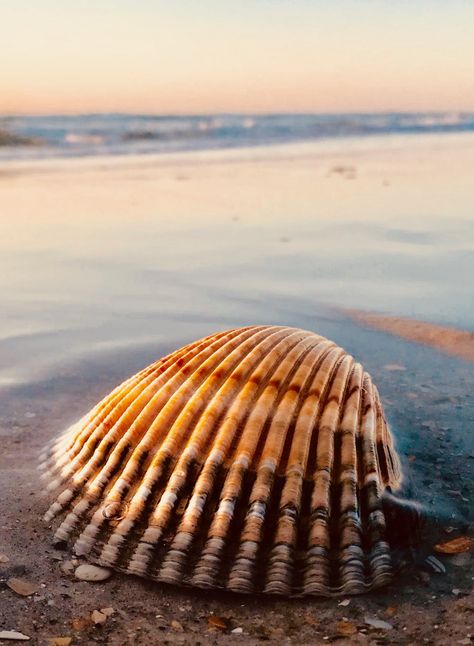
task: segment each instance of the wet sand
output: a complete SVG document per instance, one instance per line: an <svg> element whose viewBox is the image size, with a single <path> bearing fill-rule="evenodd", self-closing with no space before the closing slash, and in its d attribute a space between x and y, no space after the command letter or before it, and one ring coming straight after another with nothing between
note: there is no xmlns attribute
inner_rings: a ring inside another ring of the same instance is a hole
<svg viewBox="0 0 474 646"><path fill-rule="evenodd" d="M0 279L5 316L0 322L0 553L9 559L0 564L0 630L17 630L29 636L31 644L50 644L53 637L71 638L73 644L257 644L261 643L320 644L343 639L360 644L469 644L474 631L474 556L438 557L447 570L439 575L423 564L433 545L428 540L389 588L349 600L280 600L178 589L117 574L103 584L84 583L65 572L71 554L52 548L52 531L40 520L49 503L37 470L37 456L46 443L79 418L116 384L160 356L199 336L239 324L273 322L312 329L338 342L366 366L378 386L404 465L403 495L421 502L451 533L440 530L443 538L472 533L474 489L474 364L436 349L448 346L442 328L468 318L470 310L460 308L471 278L461 274L456 294L449 288L460 272L454 266L447 282L432 279L441 290L424 299L425 277L414 285L401 271L395 283L387 280L392 269L421 256L422 264L443 249L444 277L452 257L468 259L472 184L468 177L474 154L473 144L442 148L436 154L422 146L296 155L225 163L204 159L79 160L31 166L19 164L0 169L0 198L5 236L0 240L4 271ZM386 311L388 301L405 317L435 322L437 333L431 345L409 332L406 325L354 320L334 307ZM411 212L434 213L440 204L458 213L456 236L447 221L440 232L412 230ZM21 597L6 585L11 577L21 577L39 586L33 596ZM373 244L383 246L378 263L400 252L396 265L374 277ZM381 235L380 213L390 213L391 246ZM111 607L115 612L102 624L92 625L91 612ZM377 618L393 627L376 629L365 622ZM394 204L400 204L404 224L396 223ZM336 261L331 265L331 252L342 237Z"/></svg>

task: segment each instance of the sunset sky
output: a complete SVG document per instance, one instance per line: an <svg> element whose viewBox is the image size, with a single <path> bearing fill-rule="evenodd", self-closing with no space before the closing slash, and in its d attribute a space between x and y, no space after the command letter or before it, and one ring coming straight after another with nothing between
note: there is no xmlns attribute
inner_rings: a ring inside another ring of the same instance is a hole
<svg viewBox="0 0 474 646"><path fill-rule="evenodd" d="M232 0L0 0L0 113L152 112L157 113L422 110L474 110L474 1L416 0L351 0Z"/></svg>

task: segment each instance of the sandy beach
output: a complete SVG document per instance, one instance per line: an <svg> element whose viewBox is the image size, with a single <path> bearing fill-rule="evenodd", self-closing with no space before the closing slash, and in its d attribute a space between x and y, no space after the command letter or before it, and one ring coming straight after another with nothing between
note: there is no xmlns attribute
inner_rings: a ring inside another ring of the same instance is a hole
<svg viewBox="0 0 474 646"><path fill-rule="evenodd" d="M454 556L436 555L446 571L438 573L424 563L436 540L473 535L474 409L472 347L473 316L472 265L474 136L448 135L442 137L370 138L356 142L325 142L249 150L201 152L155 156L12 162L0 166L2 272L0 279L5 316L0 320L0 630L20 631L34 644L257 644L263 643L470 644L474 636L474 556L468 552ZM310 328L338 342L366 366L379 388L404 466L403 495L418 501L443 521L388 588L361 597L334 599L268 599L173 588L117 574L105 582L93 584L75 580L69 551L52 548L52 530L40 520L49 503L37 470L37 457L44 445L82 415L121 380L180 345L220 329L262 321ZM32 582L35 591L24 597L6 585L14 577ZM463 331L447 342L444 328ZM112 608L103 619L93 611ZM374 312L372 320L352 311ZM437 331L429 342L426 325Z"/></svg>

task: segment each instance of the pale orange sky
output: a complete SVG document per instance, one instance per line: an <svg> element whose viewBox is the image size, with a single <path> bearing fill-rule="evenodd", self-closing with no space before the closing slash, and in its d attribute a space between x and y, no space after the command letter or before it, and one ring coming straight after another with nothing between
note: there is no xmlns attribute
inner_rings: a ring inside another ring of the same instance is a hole
<svg viewBox="0 0 474 646"><path fill-rule="evenodd" d="M474 3L469 1L420 0L414 3L379 0L342 0L332 3L315 0L205 0L201 2L152 0L4 0L0 1L0 113L30 113L104 111L152 112L157 113L326 111L429 110L474 110Z"/></svg>

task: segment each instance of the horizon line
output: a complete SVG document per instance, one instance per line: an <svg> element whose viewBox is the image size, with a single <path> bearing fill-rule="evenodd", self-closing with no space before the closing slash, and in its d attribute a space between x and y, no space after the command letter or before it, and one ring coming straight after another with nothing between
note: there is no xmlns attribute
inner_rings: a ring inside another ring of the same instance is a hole
<svg viewBox="0 0 474 646"><path fill-rule="evenodd" d="M433 109L395 110L386 109L366 110L289 110L267 111L232 111L224 110L220 111L186 112L179 111L167 112L160 112L124 110L111 110L63 111L46 111L30 112L16 111L0 112L0 118L29 117L76 117L99 116L148 116L168 118L216 116L253 116L257 117L274 116L288 116L292 115L305 116L344 115L372 115L376 114L383 115L438 114L474 114L474 108L446 109Z"/></svg>

